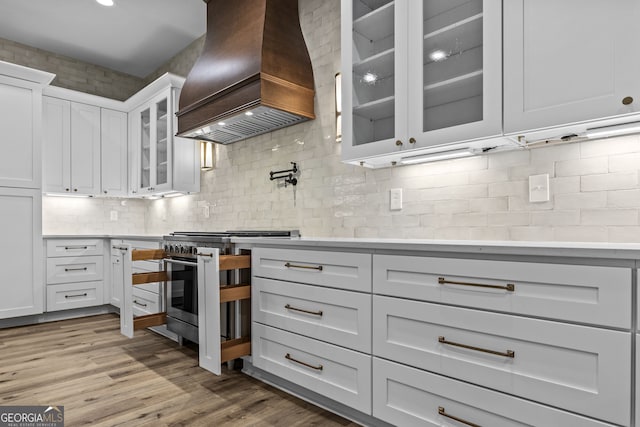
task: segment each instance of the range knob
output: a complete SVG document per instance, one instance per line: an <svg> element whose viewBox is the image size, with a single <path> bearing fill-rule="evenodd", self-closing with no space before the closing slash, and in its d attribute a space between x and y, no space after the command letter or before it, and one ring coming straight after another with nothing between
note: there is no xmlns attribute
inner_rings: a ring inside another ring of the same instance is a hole
<svg viewBox="0 0 640 427"><path fill-rule="evenodd" d="M169 250L170 246L167 244L165 244L164 247L164 251L168 253L169 251L170 253L170 248Z"/></svg>

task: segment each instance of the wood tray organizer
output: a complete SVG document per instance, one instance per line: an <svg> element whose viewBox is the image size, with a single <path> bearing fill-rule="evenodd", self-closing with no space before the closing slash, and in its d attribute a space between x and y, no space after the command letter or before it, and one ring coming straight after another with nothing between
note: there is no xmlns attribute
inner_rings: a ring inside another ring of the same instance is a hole
<svg viewBox="0 0 640 427"><path fill-rule="evenodd" d="M200 366L220 375L220 364L244 356L251 354L251 341L250 336L241 337L221 342L216 343L214 338L220 336L220 303L251 299L251 284L243 283L220 286L219 279L221 271L249 269L251 265L251 255L219 255L217 248L198 254L198 276L200 355ZM121 333L133 339L135 330L166 324L167 311L142 316L134 317L132 310L132 287L143 284L170 281L168 271L144 273L131 273L131 265L132 261L151 260L163 260L167 254L161 249L132 250L123 246L121 250L129 252L130 256L125 255L123 272L124 278L123 306L121 312ZM218 289L217 295L211 290Z"/></svg>

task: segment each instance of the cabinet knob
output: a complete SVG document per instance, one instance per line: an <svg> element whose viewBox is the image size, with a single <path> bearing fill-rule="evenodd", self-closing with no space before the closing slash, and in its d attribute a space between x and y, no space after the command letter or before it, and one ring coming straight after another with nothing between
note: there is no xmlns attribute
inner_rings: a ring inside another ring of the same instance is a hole
<svg viewBox="0 0 640 427"><path fill-rule="evenodd" d="M72 191L76 192L79 191L77 189L77 188Z"/></svg>
<svg viewBox="0 0 640 427"><path fill-rule="evenodd" d="M403 144L401 140L396 140L395 144L397 145L395 146L402 146Z"/></svg>
<svg viewBox="0 0 640 427"><path fill-rule="evenodd" d="M397 162L396 161L392 161L391 164L392 166L396 166Z"/></svg>
<svg viewBox="0 0 640 427"><path fill-rule="evenodd" d="M622 104L624 105L628 105L632 104L634 100L633 97L629 96L628 96L624 98L623 97Z"/></svg>
<svg viewBox="0 0 640 427"><path fill-rule="evenodd" d="M65 191L68 192L71 190L68 188L66 188Z"/></svg>
<svg viewBox="0 0 640 427"><path fill-rule="evenodd" d="M107 190L104 190L104 194L107 194Z"/></svg>
<svg viewBox="0 0 640 427"><path fill-rule="evenodd" d="M409 143L411 144L415 144L416 143L416 139L412 137L409 139Z"/></svg>

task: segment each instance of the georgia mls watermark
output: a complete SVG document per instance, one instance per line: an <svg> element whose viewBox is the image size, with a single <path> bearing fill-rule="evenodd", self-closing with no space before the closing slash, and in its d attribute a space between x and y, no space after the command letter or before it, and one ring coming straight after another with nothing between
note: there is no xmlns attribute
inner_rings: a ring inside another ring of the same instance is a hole
<svg viewBox="0 0 640 427"><path fill-rule="evenodd" d="M0 406L0 427L64 427L64 406Z"/></svg>

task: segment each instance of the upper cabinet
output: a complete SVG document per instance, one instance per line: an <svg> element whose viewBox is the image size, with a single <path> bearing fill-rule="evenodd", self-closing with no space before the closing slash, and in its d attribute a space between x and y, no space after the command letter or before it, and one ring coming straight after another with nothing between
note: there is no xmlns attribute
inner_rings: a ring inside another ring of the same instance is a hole
<svg viewBox="0 0 640 427"><path fill-rule="evenodd" d="M640 37L637 23L640 19L640 3L636 0L618 0L614 2L599 0L509 0L504 2L504 132L508 134L640 112L640 58L637 54Z"/></svg>
<svg viewBox="0 0 640 427"><path fill-rule="evenodd" d="M13 68L23 71L29 69L11 64L0 62L0 128L2 132L0 139L0 150L3 154L0 158L0 186L24 188L41 188L41 139L42 84L36 81L37 76L31 77L34 81L10 77ZM49 75L51 80L55 75L39 72L43 75Z"/></svg>
<svg viewBox="0 0 640 427"><path fill-rule="evenodd" d="M106 196L128 196L128 161L127 157L128 149L128 122L127 113L108 109L101 108L101 182L102 194Z"/></svg>
<svg viewBox="0 0 640 427"><path fill-rule="evenodd" d="M94 195L100 193L100 124L101 116L99 107L46 96L43 101L43 120L44 180L43 191L49 193L60 193L86 195Z"/></svg>
<svg viewBox="0 0 640 427"><path fill-rule="evenodd" d="M342 152L344 161L364 161L365 165L377 167L380 161L387 165L436 147L445 147L458 142L502 135L502 51L501 32L502 6L500 0L424 0L418 1L344 0L342 4L343 124L344 130Z"/></svg>
<svg viewBox="0 0 640 427"><path fill-rule="evenodd" d="M199 152L197 143L191 140L174 137L176 120L174 112L177 98L183 79L166 73L161 77L124 102L104 98L56 87L47 87L43 105L44 119L44 180L43 191L47 193L115 197L135 197L160 196L174 192L199 192L200 184Z"/></svg>
<svg viewBox="0 0 640 427"><path fill-rule="evenodd" d="M129 113L130 125L131 193L134 196L160 195L172 192L198 192L200 187L199 151L196 142L174 136L177 124L175 114L179 93L183 80L175 76L165 75L135 96L136 100L146 96L148 97Z"/></svg>

